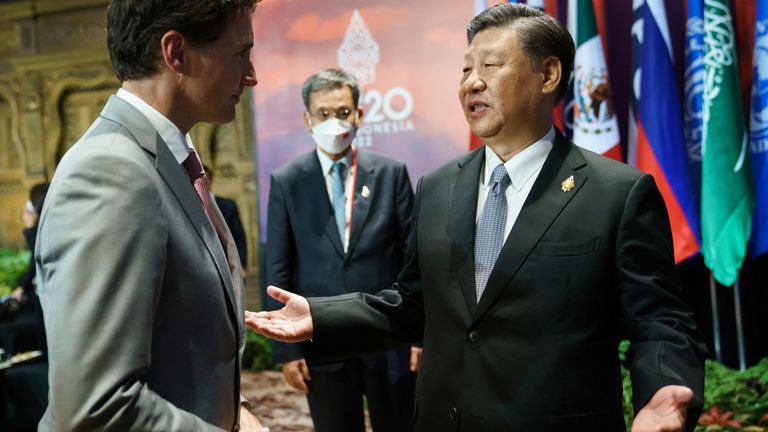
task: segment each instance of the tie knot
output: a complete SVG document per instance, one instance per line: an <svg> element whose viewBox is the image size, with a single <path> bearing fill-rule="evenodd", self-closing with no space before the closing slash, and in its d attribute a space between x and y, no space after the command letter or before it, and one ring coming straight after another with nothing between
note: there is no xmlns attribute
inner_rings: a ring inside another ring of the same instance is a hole
<svg viewBox="0 0 768 432"><path fill-rule="evenodd" d="M492 173L491 180L491 184L493 191L497 192L504 191L509 184L510 184L511 180L505 167L504 164L501 164L496 167ZM496 184L501 188L496 189Z"/></svg>
<svg viewBox="0 0 768 432"><path fill-rule="evenodd" d="M201 163L194 150L192 148L189 154L182 164L189 176L192 181L193 181L201 177L205 174Z"/></svg>
<svg viewBox="0 0 768 432"><path fill-rule="evenodd" d="M339 161L333 163L332 168L333 172L334 172L341 178L343 178L344 170L346 166L343 162Z"/></svg>

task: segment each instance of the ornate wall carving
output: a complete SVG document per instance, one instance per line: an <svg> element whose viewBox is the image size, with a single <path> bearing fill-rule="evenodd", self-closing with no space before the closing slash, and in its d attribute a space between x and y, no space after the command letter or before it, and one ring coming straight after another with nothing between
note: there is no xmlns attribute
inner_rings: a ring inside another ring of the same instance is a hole
<svg viewBox="0 0 768 432"><path fill-rule="evenodd" d="M76 141L98 115L110 95L114 94L119 84L112 71L105 45L104 22L108 0L30 0L0 4L0 245L23 247L22 228L20 215L29 188L36 183L50 180L61 157ZM258 238L252 126L249 98L243 98L238 109L237 121L227 125L199 124L190 132L194 142L204 160L216 173L215 193L236 199L249 239L251 269L256 268Z"/></svg>

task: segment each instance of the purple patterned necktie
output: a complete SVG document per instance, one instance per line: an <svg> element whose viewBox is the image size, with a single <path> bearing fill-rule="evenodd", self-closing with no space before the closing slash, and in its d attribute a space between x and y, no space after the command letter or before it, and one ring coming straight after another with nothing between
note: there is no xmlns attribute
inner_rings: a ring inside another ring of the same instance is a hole
<svg viewBox="0 0 768 432"><path fill-rule="evenodd" d="M209 182L199 158L194 149L190 149L190 153L187 158L182 164L189 176L195 190L211 223L216 231L221 241L221 233L219 229L219 221L213 206L211 199L210 187Z"/></svg>

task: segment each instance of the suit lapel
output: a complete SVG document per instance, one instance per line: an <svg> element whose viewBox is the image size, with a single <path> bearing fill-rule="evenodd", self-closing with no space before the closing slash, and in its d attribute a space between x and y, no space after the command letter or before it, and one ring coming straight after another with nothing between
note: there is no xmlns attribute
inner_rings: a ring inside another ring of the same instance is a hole
<svg viewBox="0 0 768 432"><path fill-rule="evenodd" d="M347 258L351 255L354 248L358 241L369 212L373 198L378 191L374 190L373 185L376 184L375 179L376 172L374 167L367 158L365 153L357 151L357 170L354 187L354 196L351 220L350 239L348 247ZM363 187L367 188L368 191L365 195L362 193Z"/></svg>
<svg viewBox="0 0 768 432"><path fill-rule="evenodd" d="M587 180L586 174L578 170L585 165L584 159L575 146L562 136L558 134L553 148L546 160L501 251L476 310L473 319L478 320L491 306L508 285L525 260L566 205L578 192ZM562 182L571 176L574 178L575 187L566 193L562 189Z"/></svg>
<svg viewBox="0 0 768 432"><path fill-rule="evenodd" d="M128 131L132 134L140 146L155 156L155 166L158 172L174 195L197 233L203 241L215 264L224 286L226 295L232 309L235 321L237 321L235 312L238 308L228 263L221 244L217 235L203 208L186 172L176 160L167 145L143 115L132 106L118 97L112 96L102 112L102 116L124 125Z"/></svg>
<svg viewBox="0 0 768 432"><path fill-rule="evenodd" d="M470 312L474 312L477 304L476 300L474 276L475 271L474 258L475 223L480 175L484 160L484 147L481 147L458 162L459 172L451 193L451 201L449 211L448 232L451 239L451 268L455 269L464 296Z"/></svg>
<svg viewBox="0 0 768 432"><path fill-rule="evenodd" d="M340 257L344 258L344 251L338 231L332 206L328 194L325 178L325 174L322 169L319 159L315 151L308 155L308 160L304 167L305 173L309 180L305 185L306 195L298 202L310 204L308 210L311 214L321 213L319 218L313 218L313 223L321 224L317 228L323 232Z"/></svg>

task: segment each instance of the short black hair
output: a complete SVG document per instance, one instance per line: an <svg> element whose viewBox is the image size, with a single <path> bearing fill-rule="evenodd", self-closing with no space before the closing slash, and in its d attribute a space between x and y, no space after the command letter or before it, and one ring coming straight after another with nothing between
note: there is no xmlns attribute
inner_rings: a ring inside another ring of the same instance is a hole
<svg viewBox="0 0 768 432"><path fill-rule="evenodd" d="M471 20L467 29L467 39L470 44L475 36L482 31L492 28L510 27L515 30L522 49L534 65L539 65L546 57L555 56L560 60L562 68L562 75L557 91L557 100L561 99L566 93L574 64L575 50L574 42L569 32L558 20L538 9L517 3L503 3L484 11Z"/></svg>
<svg viewBox="0 0 768 432"><path fill-rule="evenodd" d="M357 79L350 73L334 68L330 68L319 71L311 76L303 83L301 91L305 107L309 112L309 102L311 94L318 91L342 88L346 86L350 88L355 109L357 109L360 92L360 87Z"/></svg>
<svg viewBox="0 0 768 432"><path fill-rule="evenodd" d="M143 79L153 75L158 71L159 51L159 44L163 35L170 30L176 30L185 36L194 48L203 49L221 37L231 20L240 13L251 12L258 0L113 0L107 10L107 44L113 69L120 81Z"/></svg>

